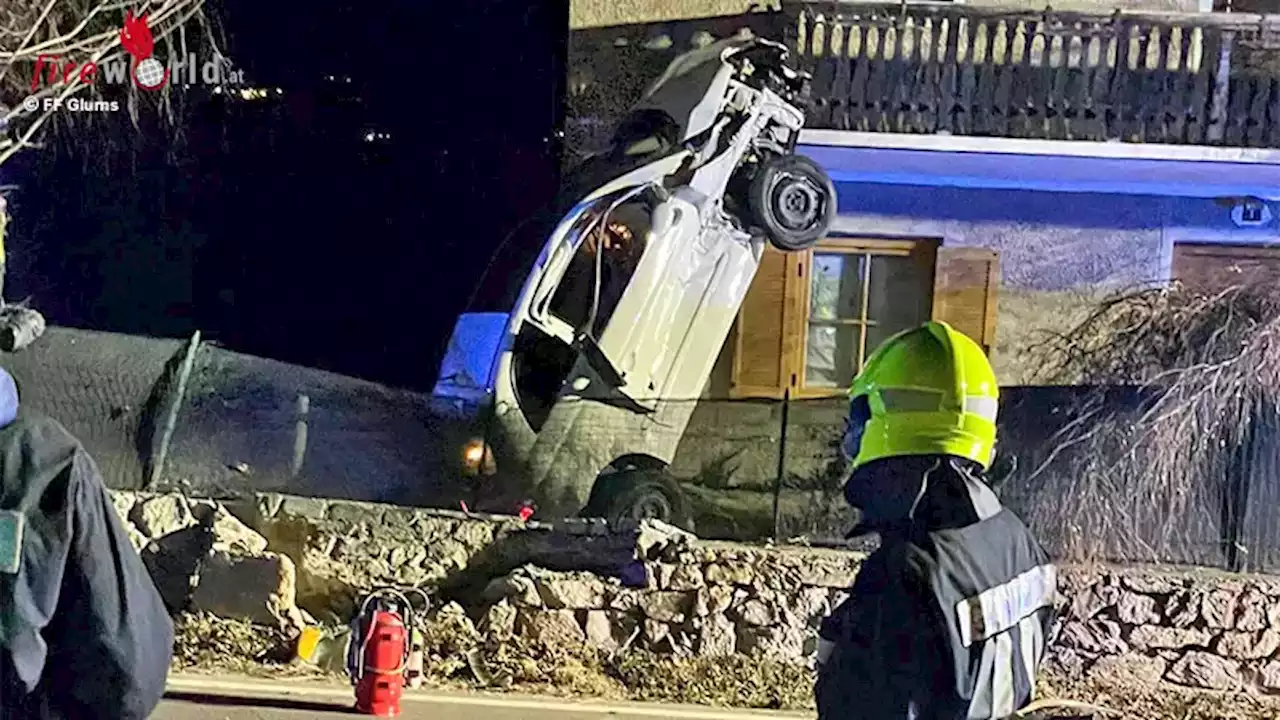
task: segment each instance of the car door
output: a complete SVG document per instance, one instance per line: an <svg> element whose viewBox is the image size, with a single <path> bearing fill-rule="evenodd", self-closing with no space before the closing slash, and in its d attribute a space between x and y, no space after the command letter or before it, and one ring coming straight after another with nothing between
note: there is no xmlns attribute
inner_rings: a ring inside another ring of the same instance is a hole
<svg viewBox="0 0 1280 720"><path fill-rule="evenodd" d="M743 235L715 229L704 230L695 205L678 192L655 205L647 244L631 280L598 341L600 354L624 381L618 389L643 407L654 408L659 399L694 399L701 393L754 274L760 251Z"/></svg>

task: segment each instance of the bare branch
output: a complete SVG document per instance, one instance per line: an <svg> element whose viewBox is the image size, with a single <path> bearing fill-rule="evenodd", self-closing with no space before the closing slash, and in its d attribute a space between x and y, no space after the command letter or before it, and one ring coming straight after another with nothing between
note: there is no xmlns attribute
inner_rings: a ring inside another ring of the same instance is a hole
<svg viewBox="0 0 1280 720"><path fill-rule="evenodd" d="M55 85L34 86L32 74L38 57L55 56L82 65L127 60L119 42L124 10L147 14L153 38L174 53L171 35L180 33L185 47L185 25L195 21L209 41L205 51L218 55L218 47L208 20L203 14L204 0L143 0L137 3L126 0L9 0L0 11L0 166L21 151L34 147L54 123L64 127L93 120L89 117L73 117L57 109L69 98L77 94L100 97L102 88L84 84L77 73ZM170 120L175 114L171 86L159 92L157 109ZM141 98L132 86L119 89L127 94L125 105L133 109ZM46 110L45 99L56 101Z"/></svg>
<svg viewBox="0 0 1280 720"><path fill-rule="evenodd" d="M1177 287L1147 288L1113 296L1069 333L1050 335L1040 348L1048 383L1083 383L1104 388L1086 398L1075 419L1055 435L1027 485L1031 497L1026 504L1030 521L1057 552L1075 559L1113 559L1207 563L1221 562L1224 499L1247 468L1257 427L1280 433L1280 297L1269 287L1242 286L1207 295ZM1141 397L1138 406L1123 407L1103 394L1116 386L1128 386Z"/></svg>

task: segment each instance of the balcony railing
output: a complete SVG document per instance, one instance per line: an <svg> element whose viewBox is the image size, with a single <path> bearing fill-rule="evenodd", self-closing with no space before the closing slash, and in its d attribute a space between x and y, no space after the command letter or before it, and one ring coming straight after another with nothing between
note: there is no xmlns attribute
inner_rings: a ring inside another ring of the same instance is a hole
<svg viewBox="0 0 1280 720"><path fill-rule="evenodd" d="M1000 12L950 5L875 5L859 3L784 3L790 41L814 79L809 127L846 130L1181 144L1280 147L1280 64L1276 53L1280 16L1218 15L1138 15L1119 12L1108 17L1049 12Z"/></svg>

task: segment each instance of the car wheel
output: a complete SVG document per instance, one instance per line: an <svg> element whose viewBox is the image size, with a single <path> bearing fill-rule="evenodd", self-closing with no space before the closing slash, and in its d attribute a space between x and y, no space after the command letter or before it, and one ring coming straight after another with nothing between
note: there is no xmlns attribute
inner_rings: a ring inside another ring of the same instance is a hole
<svg viewBox="0 0 1280 720"><path fill-rule="evenodd" d="M807 157L791 154L773 157L763 162L754 175L747 194L748 205L754 218L774 246L783 251L795 251L808 249L818 242L828 232L836 214L837 197L833 182L822 168Z"/></svg>
<svg viewBox="0 0 1280 720"><path fill-rule="evenodd" d="M693 522L688 499L675 480L662 470L630 468L600 478L588 508L583 515L603 517L612 523L648 519L656 519L692 532Z"/></svg>

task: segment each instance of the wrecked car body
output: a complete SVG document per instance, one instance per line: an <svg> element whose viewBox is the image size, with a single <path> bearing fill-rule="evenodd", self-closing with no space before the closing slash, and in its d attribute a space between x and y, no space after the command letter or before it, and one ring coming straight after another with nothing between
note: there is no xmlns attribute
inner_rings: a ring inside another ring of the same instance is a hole
<svg viewBox="0 0 1280 720"><path fill-rule="evenodd" d="M471 507L504 512L532 500L540 516L561 517L580 513L613 519L655 517L688 525L688 507L677 485L666 473L755 273L766 241L783 250L805 250L825 235L836 210L834 188L822 169L793 152L804 118L801 104L808 77L787 68L785 46L759 39L733 37L677 57L622 122L608 151L588 159L564 184L558 205L523 225L500 246L467 311L459 317L433 393L433 404L470 428L455 439L460 470L474 477Z"/></svg>

